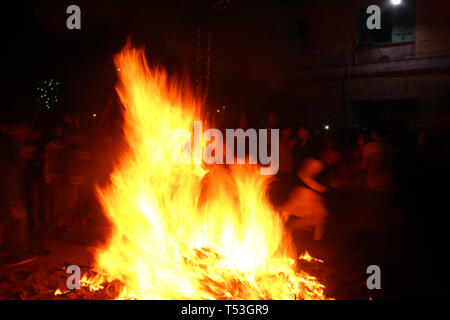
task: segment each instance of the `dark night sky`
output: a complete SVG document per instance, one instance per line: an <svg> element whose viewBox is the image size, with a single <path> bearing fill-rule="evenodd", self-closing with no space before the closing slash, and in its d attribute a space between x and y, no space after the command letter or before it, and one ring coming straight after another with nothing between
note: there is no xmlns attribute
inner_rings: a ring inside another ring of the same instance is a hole
<svg viewBox="0 0 450 320"><path fill-rule="evenodd" d="M261 105L270 106L270 98L279 92L285 78L285 71L289 66L287 56L296 50L279 33L283 27L282 16L283 4L293 3L289 1L232 1L226 9L211 10L216 0L184 1L178 0L156 1L63 1L52 0L48 1L23 1L11 5L3 11L2 28L2 38L6 54L3 67L3 74L7 81L3 95L5 102L12 108L3 108L2 117L7 117L13 108L16 114L22 114L34 104L36 83L43 79L54 77L62 80L63 88L64 108L71 110L82 108L92 110L105 104L114 87L114 70L112 66L112 57L125 43L127 36L131 36L134 44L142 44L146 46L151 63L161 63L170 71L180 72L193 61L196 50L196 29L201 26L204 47L207 33L211 31L213 35L213 60L210 97L212 105L232 105L238 110L246 108L260 114ZM81 7L82 30L66 30L66 7L75 3ZM315 1L296 1L296 6L311 5Z"/></svg>
<svg viewBox="0 0 450 320"><path fill-rule="evenodd" d="M36 81L52 77L60 78L64 85L66 95L71 98L68 104L86 104L86 100L98 104L104 97L99 97L99 92L105 96L107 90L111 90L114 83L114 75L112 67L112 56L125 42L127 36L131 35L135 43L144 43L152 54L152 60L165 64L169 69L180 63L178 54L169 51L175 46L170 43L171 37L176 39L177 45L183 47L187 36L194 36L193 32L196 22L196 7L189 6L190 13L185 6L177 5L178 1L159 3L146 2L145 5L128 1L77 1L81 9L82 30L66 30L66 7L73 3L65 1L24 2L9 5L2 21L2 34L3 46L5 53L3 69L7 84L3 96L21 112L25 105L33 104ZM83 101L76 101L82 92Z"/></svg>

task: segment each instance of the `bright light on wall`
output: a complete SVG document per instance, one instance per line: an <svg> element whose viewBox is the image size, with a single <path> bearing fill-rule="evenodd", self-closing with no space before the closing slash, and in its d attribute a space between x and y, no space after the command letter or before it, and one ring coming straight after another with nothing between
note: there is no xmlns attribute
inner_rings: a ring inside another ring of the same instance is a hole
<svg viewBox="0 0 450 320"><path fill-rule="evenodd" d="M391 0L391 3L394 5L398 5L402 3L402 0Z"/></svg>

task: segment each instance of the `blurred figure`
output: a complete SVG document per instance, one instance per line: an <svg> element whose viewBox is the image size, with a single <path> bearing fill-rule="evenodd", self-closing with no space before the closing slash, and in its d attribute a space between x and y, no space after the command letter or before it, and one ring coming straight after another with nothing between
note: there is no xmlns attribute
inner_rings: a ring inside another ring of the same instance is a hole
<svg viewBox="0 0 450 320"><path fill-rule="evenodd" d="M366 176L365 180L366 194L365 200L367 205L366 210L362 214L368 214L367 226L373 229L377 229L385 217L385 213L390 209L392 196L393 182L391 168L391 151L389 146L385 144L379 132L372 129L371 134L371 141L365 144L363 150L361 167L365 172Z"/></svg>
<svg viewBox="0 0 450 320"><path fill-rule="evenodd" d="M41 130L35 130L25 123L7 128L7 132L14 136L18 151L18 158L19 182L23 191L22 195L27 215L28 230L33 240L33 245L38 251L46 229L48 214L48 205L47 190L44 178L44 150L45 138Z"/></svg>
<svg viewBox="0 0 450 320"><path fill-rule="evenodd" d="M364 132L360 132L358 135L357 142L358 148L359 146L359 150L361 153L361 159L362 157L363 150L367 140L367 136Z"/></svg>
<svg viewBox="0 0 450 320"><path fill-rule="evenodd" d="M292 154L295 143L296 142L293 136L293 128L286 128L281 130L279 145L279 169L272 182L269 187L269 198L272 204L277 208L287 201L289 194L296 184L295 167L294 159Z"/></svg>
<svg viewBox="0 0 450 320"><path fill-rule="evenodd" d="M297 136L296 143L293 149L293 153L295 164L295 171L298 171L303 165L306 159L317 153L318 150L310 134L310 130L301 124L297 132Z"/></svg>
<svg viewBox="0 0 450 320"><path fill-rule="evenodd" d="M291 230L304 230L313 231L313 240L320 240L325 232L325 228L328 217L328 211L325 202L325 195L329 190L329 181L331 168L339 159L339 153L332 149L327 148L321 152L317 158L313 157L307 158L304 164L297 174L302 183L302 186L296 187L287 202L281 210L285 216L289 217L288 226Z"/></svg>
<svg viewBox="0 0 450 320"><path fill-rule="evenodd" d="M51 224L54 228L58 223L60 211L60 206L58 199L60 187L63 185L63 176L62 172L63 170L62 155L63 149L65 146L63 126L58 125L52 133L50 141L47 144L45 148L45 155L44 174L46 182L49 186L50 210Z"/></svg>
<svg viewBox="0 0 450 320"><path fill-rule="evenodd" d="M309 138L309 130L304 127L305 126L300 126L297 132L298 137L299 141L299 148L303 148L307 142Z"/></svg>
<svg viewBox="0 0 450 320"><path fill-rule="evenodd" d="M361 166L366 172L366 186L369 190L376 191L385 191L391 189L392 185L391 160L391 154L390 149L384 142L379 132L372 130L371 133L371 141L365 144L362 151L362 159Z"/></svg>
<svg viewBox="0 0 450 320"><path fill-rule="evenodd" d="M52 223L54 227L60 231L70 231L72 228L74 207L77 199L78 189L76 183L74 183L72 177L74 169L74 165L77 160L75 156L75 148L73 142L62 125L58 125L53 132L52 138L46 146L46 179L50 186L51 200Z"/></svg>
<svg viewBox="0 0 450 320"><path fill-rule="evenodd" d="M427 132L423 129L418 131L413 151L412 155L412 159L416 165L423 166L432 165L433 161L439 157L438 152L431 147L429 142L429 138Z"/></svg>
<svg viewBox="0 0 450 320"><path fill-rule="evenodd" d="M30 128L25 124L10 126L0 125L0 147L2 151L0 154L0 173L2 178L0 184L0 247L4 252L2 262L7 263L16 263L27 258L31 251L32 247L31 239L29 235L29 230L28 217L25 203L26 193L22 178L25 172L26 162L20 155L19 141L23 142L30 132Z"/></svg>
<svg viewBox="0 0 450 320"><path fill-rule="evenodd" d="M293 128L285 128L281 130L279 146L279 172L283 174L289 174L293 172L294 168L294 161L292 153L296 142L293 136Z"/></svg>

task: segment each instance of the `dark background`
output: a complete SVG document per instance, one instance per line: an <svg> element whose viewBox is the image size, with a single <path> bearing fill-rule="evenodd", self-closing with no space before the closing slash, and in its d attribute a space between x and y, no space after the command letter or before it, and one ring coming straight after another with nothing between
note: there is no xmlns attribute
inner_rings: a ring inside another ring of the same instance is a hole
<svg viewBox="0 0 450 320"><path fill-rule="evenodd" d="M219 0L181 1L100 1L76 1L81 9L81 30L67 30L66 25L68 1L26 1L6 4L1 22L3 60L2 73L5 80L3 100L10 107L2 109L3 117L21 117L29 113L21 110L29 108L35 103L35 90L39 81L53 77L62 81L61 104L54 113L70 112L85 110L90 113L101 108L113 94L115 71L112 65L112 56L122 47L129 35L136 45L145 45L151 63L163 64L171 73L188 74L194 88L207 97L207 105L213 110L226 105L226 112L218 115L230 119L239 118L240 112L247 112L257 125L266 121L268 109L276 110L283 118L299 118L315 127L328 123L338 130L364 127L354 121L353 106L362 101L398 101L399 105L408 105L408 101L419 100L419 104L410 104L408 112L412 114L408 129L414 130L421 125L433 130L449 126L449 76L450 54L448 26L450 3L444 0L405 0L401 6L393 7L388 0L378 1L353 0L287 1L274 0L250 1ZM377 3L382 9L382 30L372 32L375 43L367 43L366 34L361 33L368 15L363 13L367 5ZM396 123L387 125L388 130L395 129Z"/></svg>
<svg viewBox="0 0 450 320"><path fill-rule="evenodd" d="M446 0L414 0L413 21L407 20L408 37L400 41L392 39L387 31L376 43L361 42L361 8L374 2L365 0L255 1L103 1L23 1L6 5L2 8L1 37L3 57L1 66L3 81L0 120L5 123L33 120L38 110L36 88L40 81L51 78L61 80L60 102L49 111L56 122L62 115L79 113L86 118L104 108L114 96L115 72L112 59L130 36L135 45L146 45L149 62L164 65L171 74L188 73L195 91L206 96L207 107L212 111L224 106L217 115L229 125L237 125L241 113L246 113L252 127L264 127L269 110L276 111L285 125L296 126L301 120L314 129L329 123L335 132L366 130L372 127L382 127L400 139L399 147L413 144L417 129L426 129L442 151L438 156L414 163L400 147L395 163L397 187L396 202L408 221L399 228L386 233L387 244L386 256L393 270L388 277L392 286L387 288L384 298L435 298L448 297L446 260L448 255L448 134L449 130L450 2ZM351 274L353 270L347 264L360 267L358 256L365 248L351 233L336 231L333 237L324 240L341 256L333 267L339 272ZM66 30L66 7L76 3L81 9L81 30ZM338 194L333 212L337 215L346 213L345 197ZM346 282L333 292L343 298L365 297L344 293ZM390 31L396 23L387 21Z"/></svg>

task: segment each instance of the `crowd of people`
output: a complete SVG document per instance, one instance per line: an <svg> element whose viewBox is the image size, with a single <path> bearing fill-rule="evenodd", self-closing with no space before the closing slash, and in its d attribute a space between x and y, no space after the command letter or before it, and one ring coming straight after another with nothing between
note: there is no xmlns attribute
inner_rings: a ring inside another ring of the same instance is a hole
<svg viewBox="0 0 450 320"><path fill-rule="evenodd" d="M48 121L45 111L39 112L38 116L30 121L0 125L0 174L1 178L0 191L0 257L4 263L16 264L28 259L32 256L49 254L51 252L43 246L43 241L49 233L60 233L83 227L92 222L97 204L95 197L95 185L106 183L112 166L111 151L114 147L114 132L118 132L117 128L111 128L116 124L114 120L114 107L106 107L102 114L91 114L80 120L80 115L63 115L55 121Z"/></svg>
<svg viewBox="0 0 450 320"><path fill-rule="evenodd" d="M114 164L117 142L120 138L120 113L113 103L100 114L91 114L82 118L76 114L72 116L65 115L51 125L40 118L34 121L11 124L0 124L0 177L0 258L6 257L12 261L19 261L30 255L50 253L43 245L43 240L50 232L65 232L81 228L92 223L96 218L98 210L95 187L107 183ZM419 130L410 144L405 138L399 147L393 146L392 136L375 129L338 135L330 130L321 131L309 128L303 124L296 126L282 126L275 115L271 114L265 128L281 128L279 147L279 169L268 189L268 196L273 206L285 217L287 227L292 231L303 230L309 231L314 240L321 240L326 232L330 216L330 192L339 189L359 190L355 202L361 223L377 228L377 222L391 206L395 188L394 164L397 152L402 154L408 149L408 163L423 162L434 155L439 157L439 148L430 145L426 130ZM248 126L247 117L241 117L239 125L245 130Z"/></svg>
<svg viewBox="0 0 450 320"><path fill-rule="evenodd" d="M395 209L395 198L398 187L397 175L405 168L397 169L397 167L415 163L421 166L425 163L441 157L445 151L445 145L439 146L431 145L426 130L421 128L407 138L403 137L400 143L392 144L392 135L375 128L356 132L338 133L327 130L308 129L304 124L298 127L286 126L281 130L280 141L280 164L279 171L269 187L268 194L273 205L286 219L288 228L293 232L301 230L311 232L313 240L320 240L326 231L333 199L329 193L343 190L351 195L352 211L358 212L358 216L353 218L353 223L358 226L374 230L381 227L386 216Z"/></svg>

